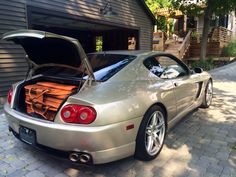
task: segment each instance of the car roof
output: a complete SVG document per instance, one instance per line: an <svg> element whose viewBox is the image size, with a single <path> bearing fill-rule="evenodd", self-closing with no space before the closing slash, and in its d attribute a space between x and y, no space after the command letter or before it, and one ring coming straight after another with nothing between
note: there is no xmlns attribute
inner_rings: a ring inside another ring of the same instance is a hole
<svg viewBox="0 0 236 177"><path fill-rule="evenodd" d="M156 51L140 50L115 50L111 51L103 51L99 52L87 53L90 54L111 54L126 55L132 55L137 56L146 55L161 54L167 54L167 53L160 51Z"/></svg>

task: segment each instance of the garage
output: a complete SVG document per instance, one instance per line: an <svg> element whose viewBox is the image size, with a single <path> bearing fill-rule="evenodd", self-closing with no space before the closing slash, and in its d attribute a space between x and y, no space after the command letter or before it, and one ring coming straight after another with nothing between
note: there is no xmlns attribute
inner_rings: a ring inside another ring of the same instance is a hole
<svg viewBox="0 0 236 177"><path fill-rule="evenodd" d="M31 29L42 30L68 36L78 39L87 53L98 51L113 50L152 50L152 41L153 27L155 23L155 19L143 0L87 0L83 1L79 0L10 0L0 0L0 35L12 30L23 29ZM6 97L9 87L15 82L24 79L28 66L25 60L25 54L23 49L19 46L12 43L0 40L0 107L2 107Z"/></svg>
<svg viewBox="0 0 236 177"><path fill-rule="evenodd" d="M95 49L98 48L103 51L112 50L127 50L129 49L128 45L130 40L134 39L135 43L133 50L139 50L139 45L138 43L139 39L139 29L134 27L123 27L117 26L107 25L97 22L83 21L79 21L79 22L75 19L69 17L63 16L57 16L54 14L49 14L49 12L44 13L38 9L32 10L29 8L28 18L31 29L47 31L63 35L72 37L78 39L81 43L86 52L86 53L99 51ZM100 40L102 45L98 47L98 41Z"/></svg>

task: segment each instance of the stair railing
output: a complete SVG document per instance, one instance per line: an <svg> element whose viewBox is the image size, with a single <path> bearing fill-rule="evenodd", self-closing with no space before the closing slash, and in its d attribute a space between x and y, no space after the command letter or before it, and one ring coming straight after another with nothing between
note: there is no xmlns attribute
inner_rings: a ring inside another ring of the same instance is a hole
<svg viewBox="0 0 236 177"><path fill-rule="evenodd" d="M180 56L177 56L181 59L182 59L186 51L189 47L190 46L191 32L192 32L190 29L186 36L178 50L178 55Z"/></svg>

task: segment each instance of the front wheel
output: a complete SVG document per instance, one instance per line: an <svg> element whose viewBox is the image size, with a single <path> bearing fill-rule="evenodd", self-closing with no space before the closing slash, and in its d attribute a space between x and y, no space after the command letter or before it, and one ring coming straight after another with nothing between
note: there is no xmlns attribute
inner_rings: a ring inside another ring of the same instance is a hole
<svg viewBox="0 0 236 177"><path fill-rule="evenodd" d="M209 80L206 86L205 93L202 104L200 107L203 108L208 108L211 104L213 96L213 84L212 80Z"/></svg>
<svg viewBox="0 0 236 177"><path fill-rule="evenodd" d="M155 105L148 110L144 116L143 120L140 126L136 140L136 146L135 157L141 160L148 161L154 159L160 152L163 146L166 133L166 124L165 113L161 107Z"/></svg>

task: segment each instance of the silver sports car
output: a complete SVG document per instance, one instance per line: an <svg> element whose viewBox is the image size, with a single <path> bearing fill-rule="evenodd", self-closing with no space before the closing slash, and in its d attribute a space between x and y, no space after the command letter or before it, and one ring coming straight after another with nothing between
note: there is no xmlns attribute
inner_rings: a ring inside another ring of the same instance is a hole
<svg viewBox="0 0 236 177"><path fill-rule="evenodd" d="M154 159L161 151L167 131L189 112L199 107L206 108L210 106L213 93L211 76L200 68L190 69L181 61L171 54L160 52L132 51L111 51L85 54L78 40L71 38L47 32L31 30L18 30L3 35L3 39L22 45L27 55L25 59L29 65L29 70L25 79L13 85L8 94L8 102L3 106L9 123L9 129L18 138L24 142L31 145L65 157L74 162L89 164L99 164L113 161L134 155L138 159L146 161ZM36 114L28 114L25 102L25 86L39 82L47 81L79 86L76 90L64 99L56 111L55 118L48 120Z"/></svg>

